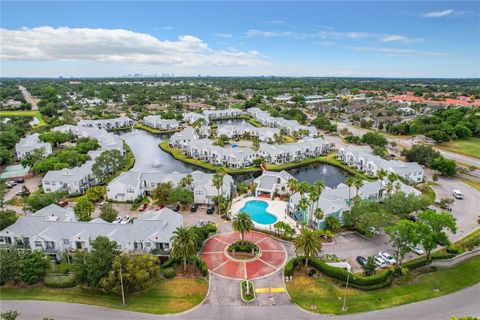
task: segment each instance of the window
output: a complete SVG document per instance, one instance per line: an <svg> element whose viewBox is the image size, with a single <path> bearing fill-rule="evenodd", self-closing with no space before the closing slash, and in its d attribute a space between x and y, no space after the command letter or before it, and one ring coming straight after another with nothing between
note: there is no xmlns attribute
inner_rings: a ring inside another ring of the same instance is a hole
<svg viewBox="0 0 480 320"><path fill-rule="evenodd" d="M50 185L50 182L46 181L45 184L46 185Z"/></svg>
<svg viewBox="0 0 480 320"><path fill-rule="evenodd" d="M42 242L40 241L35 241L35 247L38 248L42 248L43 246L42 247Z"/></svg>
<svg viewBox="0 0 480 320"><path fill-rule="evenodd" d="M55 186L57 184L54 182L52 182L52 185Z"/></svg>
<svg viewBox="0 0 480 320"><path fill-rule="evenodd" d="M195 193L197 195L203 195L203 190L196 190Z"/></svg>
<svg viewBox="0 0 480 320"><path fill-rule="evenodd" d="M47 193L48 192L52 190L50 188L46 188Z"/></svg>
<svg viewBox="0 0 480 320"><path fill-rule="evenodd" d="M63 244L65 245L69 245L69 239L63 239Z"/></svg>
<svg viewBox="0 0 480 320"><path fill-rule="evenodd" d="M5 241L3 236L0 236L0 243L4 243L4 241Z"/></svg>
<svg viewBox="0 0 480 320"><path fill-rule="evenodd" d="M150 248L151 246L151 242L146 242L146 247Z"/></svg>

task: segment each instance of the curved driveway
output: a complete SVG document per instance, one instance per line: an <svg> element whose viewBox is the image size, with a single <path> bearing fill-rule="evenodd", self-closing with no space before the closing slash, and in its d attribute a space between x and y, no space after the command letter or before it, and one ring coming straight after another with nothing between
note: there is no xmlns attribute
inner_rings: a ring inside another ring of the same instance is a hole
<svg viewBox="0 0 480 320"><path fill-rule="evenodd" d="M306 319L362 320L364 319L375 320L387 319L392 320L416 319L431 320L449 319L453 316L480 316L480 305L477 300L480 295L480 283L474 286L452 294L412 304L372 312L342 316L316 315L305 312L293 305L265 306L216 306L206 303L192 311L177 315L159 316L77 304L37 301L1 301L1 310L15 309L23 313L19 320L35 320L47 317L59 320L64 319L79 320L87 319L116 320L133 319L142 320L165 319L194 319L199 320L222 319L264 319L268 318L277 320Z"/></svg>

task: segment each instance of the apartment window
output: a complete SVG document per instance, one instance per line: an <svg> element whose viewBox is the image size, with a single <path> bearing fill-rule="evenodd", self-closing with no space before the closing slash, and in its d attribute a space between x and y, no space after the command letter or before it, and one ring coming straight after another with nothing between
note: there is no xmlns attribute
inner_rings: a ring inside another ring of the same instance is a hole
<svg viewBox="0 0 480 320"><path fill-rule="evenodd" d="M54 249L55 247L54 242L52 241L46 241L46 249Z"/></svg>
<svg viewBox="0 0 480 320"><path fill-rule="evenodd" d="M52 186L55 186L57 184L54 182L52 182Z"/></svg>
<svg viewBox="0 0 480 320"><path fill-rule="evenodd" d="M69 245L69 239L63 239L63 244L65 245Z"/></svg>
<svg viewBox="0 0 480 320"><path fill-rule="evenodd" d="M149 248L151 247L151 242L146 242L146 247Z"/></svg>
<svg viewBox="0 0 480 320"><path fill-rule="evenodd" d="M35 247L38 248L42 248L43 246L42 247L42 242L40 241L35 241Z"/></svg>
<svg viewBox="0 0 480 320"><path fill-rule="evenodd" d="M203 195L203 190L196 190L195 193L197 195Z"/></svg>
<svg viewBox="0 0 480 320"><path fill-rule="evenodd" d="M2 236L0 236L0 243L4 243L5 239L4 241L5 238Z"/></svg>
<svg viewBox="0 0 480 320"><path fill-rule="evenodd" d="M46 181L45 184L46 185L50 185L50 182Z"/></svg>
<svg viewBox="0 0 480 320"><path fill-rule="evenodd" d="M49 188L44 189L48 192L52 190Z"/></svg>

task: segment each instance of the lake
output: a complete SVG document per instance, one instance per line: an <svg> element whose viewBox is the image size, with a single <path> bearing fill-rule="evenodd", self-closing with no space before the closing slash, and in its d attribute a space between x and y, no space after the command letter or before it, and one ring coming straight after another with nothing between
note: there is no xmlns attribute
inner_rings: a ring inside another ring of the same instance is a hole
<svg viewBox="0 0 480 320"><path fill-rule="evenodd" d="M182 173L188 173L196 170L205 171L200 168L186 164L173 158L171 155L161 150L158 145L163 141L168 139L170 135L163 135L153 134L143 130L133 129L128 131L120 131L116 132L130 147L135 157L135 164L132 170L147 172L157 171L155 172L169 173L176 171Z"/></svg>
<svg viewBox="0 0 480 320"><path fill-rule="evenodd" d="M290 174L298 180L307 182L311 184L319 180L324 181L325 185L332 188L336 187L338 184L343 183L349 174L345 171L337 167L327 164L314 164L308 166L287 170Z"/></svg>

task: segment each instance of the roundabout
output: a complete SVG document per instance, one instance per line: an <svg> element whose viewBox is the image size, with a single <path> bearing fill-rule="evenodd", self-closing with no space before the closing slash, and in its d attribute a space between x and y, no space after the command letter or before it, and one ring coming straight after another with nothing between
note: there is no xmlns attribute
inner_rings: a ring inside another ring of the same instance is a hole
<svg viewBox="0 0 480 320"><path fill-rule="evenodd" d="M266 277L278 271L286 263L287 257L286 251L282 244L276 240L262 233L256 232L250 232L245 234L245 240L249 241L255 244L259 249L258 253L253 257L249 259L238 259L231 256L228 251L228 247L232 244L240 240L240 234L235 231L230 233L218 234L208 239L201 251L201 255L211 272L221 277L237 280L241 280L248 279L252 280Z"/></svg>

